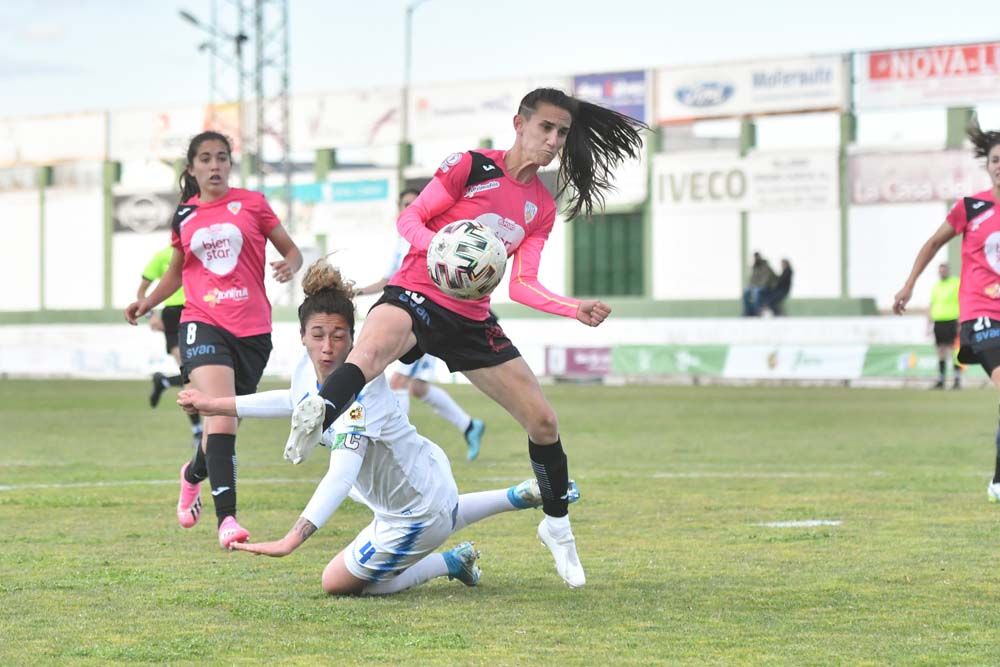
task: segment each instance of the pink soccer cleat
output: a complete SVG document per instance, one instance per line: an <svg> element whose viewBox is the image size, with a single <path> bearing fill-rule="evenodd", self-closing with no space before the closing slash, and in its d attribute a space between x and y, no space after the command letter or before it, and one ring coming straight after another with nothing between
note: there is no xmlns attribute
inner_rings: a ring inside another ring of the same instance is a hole
<svg viewBox="0 0 1000 667"><path fill-rule="evenodd" d="M180 470L180 493L177 508L177 517L180 524L184 528L191 528L198 522L201 512L200 485L187 482L185 478L185 473L189 463L185 463Z"/></svg>
<svg viewBox="0 0 1000 667"><path fill-rule="evenodd" d="M219 527L218 535L220 546L225 549L230 549L232 544L236 542L245 542L249 539L250 535L248 531L238 524L234 516L227 516Z"/></svg>

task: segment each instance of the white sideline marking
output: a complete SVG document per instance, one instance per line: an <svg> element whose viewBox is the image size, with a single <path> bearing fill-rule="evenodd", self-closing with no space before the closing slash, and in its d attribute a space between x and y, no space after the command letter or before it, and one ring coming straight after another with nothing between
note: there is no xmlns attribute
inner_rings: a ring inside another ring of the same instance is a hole
<svg viewBox="0 0 1000 667"><path fill-rule="evenodd" d="M107 488L133 486L175 485L179 482L178 478L168 480L138 480L104 481L69 483L35 483L8 485L0 485L0 491L8 491L48 489L99 488ZM314 479L286 479L276 478L274 479L240 479L240 484L316 484Z"/></svg>
<svg viewBox="0 0 1000 667"><path fill-rule="evenodd" d="M765 472L656 472L651 476L656 479L663 478L732 478L741 479L764 478L790 479L797 478L825 478L871 476L876 477L883 476L887 473L879 471L865 472Z"/></svg>
<svg viewBox="0 0 1000 667"><path fill-rule="evenodd" d="M842 520L836 520L812 519L810 520L801 520L781 521L757 523L753 525L772 528L807 528L823 526L838 526L842 525Z"/></svg>

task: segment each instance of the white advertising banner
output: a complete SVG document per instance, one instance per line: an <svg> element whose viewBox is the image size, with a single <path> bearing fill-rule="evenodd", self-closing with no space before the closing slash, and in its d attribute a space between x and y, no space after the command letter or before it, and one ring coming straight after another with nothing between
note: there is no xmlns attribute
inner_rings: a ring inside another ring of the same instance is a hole
<svg viewBox="0 0 1000 667"><path fill-rule="evenodd" d="M184 159L190 139L205 128L206 109L202 105L158 111L150 110L133 110L112 112L110 126L110 159L122 161L140 159L157 160L161 159L174 160Z"/></svg>
<svg viewBox="0 0 1000 667"><path fill-rule="evenodd" d="M657 154L653 163L654 206L661 210L673 209L711 213L746 210L759 211L836 208L838 204L838 155L832 151L786 151L753 153L744 158L720 151L702 153L676 154Z"/></svg>
<svg viewBox="0 0 1000 667"><path fill-rule="evenodd" d="M949 150L901 153L876 153L851 155L848 165L848 177L850 185L851 203L858 205L908 203L939 201L948 201L990 188L990 179L981 162L976 160L968 150Z"/></svg>
<svg viewBox="0 0 1000 667"><path fill-rule="evenodd" d="M291 139L295 150L314 150L327 148L371 146L397 144L400 139L401 130L400 109L402 92L397 88L377 88L377 89L342 91L321 94L297 95L291 101Z"/></svg>
<svg viewBox="0 0 1000 667"><path fill-rule="evenodd" d="M970 106L982 102L1000 100L1000 41L972 44L952 45L862 53L856 57L856 70L857 92L855 104L858 109L895 108L906 106Z"/></svg>
<svg viewBox="0 0 1000 667"><path fill-rule="evenodd" d="M857 378L861 376L868 345L853 345L817 346L781 345L734 345L730 347L723 372L723 377L735 379L842 379L847 380Z"/></svg>
<svg viewBox="0 0 1000 667"><path fill-rule="evenodd" d="M19 164L50 165L58 162L77 161L99 161L105 159L107 118L103 112L63 116L53 116L13 119L0 122L0 168Z"/></svg>
<svg viewBox="0 0 1000 667"><path fill-rule="evenodd" d="M546 78L454 84L425 85L413 88L410 98L409 133L411 141L453 137L458 138L488 138L513 134L513 118L523 97L534 89L541 87L552 87L568 92L572 90L572 81L569 77Z"/></svg>
<svg viewBox="0 0 1000 667"><path fill-rule="evenodd" d="M844 58L840 56L828 56L795 59L723 64L713 66L661 69L656 71L656 95L655 118L657 123L685 122L695 119L820 110L838 110L846 107L848 83Z"/></svg>

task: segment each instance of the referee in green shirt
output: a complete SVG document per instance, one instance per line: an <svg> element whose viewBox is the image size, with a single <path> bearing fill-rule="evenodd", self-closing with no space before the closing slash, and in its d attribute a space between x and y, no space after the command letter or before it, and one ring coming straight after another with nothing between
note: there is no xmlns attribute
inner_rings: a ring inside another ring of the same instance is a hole
<svg viewBox="0 0 1000 667"><path fill-rule="evenodd" d="M953 389L961 389L961 367L955 359L953 352L958 331L959 307L959 279L950 275L950 266L946 263L941 263L938 268L940 280L932 287L929 317L933 330L938 356L939 377L933 389L945 389L947 359L952 359L954 376L953 381Z"/></svg>
<svg viewBox="0 0 1000 667"><path fill-rule="evenodd" d="M152 329L162 331L165 337L166 351L173 356L179 367L181 366L178 335L181 312L185 303L184 288L180 288L163 302L162 313L152 315L150 325ZM156 253L143 270L142 277L137 293L137 299L144 299L150 286L164 275L169 267L173 252L173 246L168 246ZM163 392L169 386L183 386L181 374L170 376L157 372L152 377L153 388L149 397L150 406L156 408ZM202 436L202 427L199 415L188 415L192 425L193 445L199 446Z"/></svg>

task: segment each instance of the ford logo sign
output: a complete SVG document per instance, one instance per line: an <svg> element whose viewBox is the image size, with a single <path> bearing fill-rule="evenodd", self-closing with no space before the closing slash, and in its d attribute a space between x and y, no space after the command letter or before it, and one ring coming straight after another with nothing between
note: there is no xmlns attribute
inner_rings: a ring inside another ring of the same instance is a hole
<svg viewBox="0 0 1000 667"><path fill-rule="evenodd" d="M693 107L708 107L720 105L731 97L735 88L732 84L708 81L706 82L699 82L678 88L675 93L676 98L682 105Z"/></svg>

